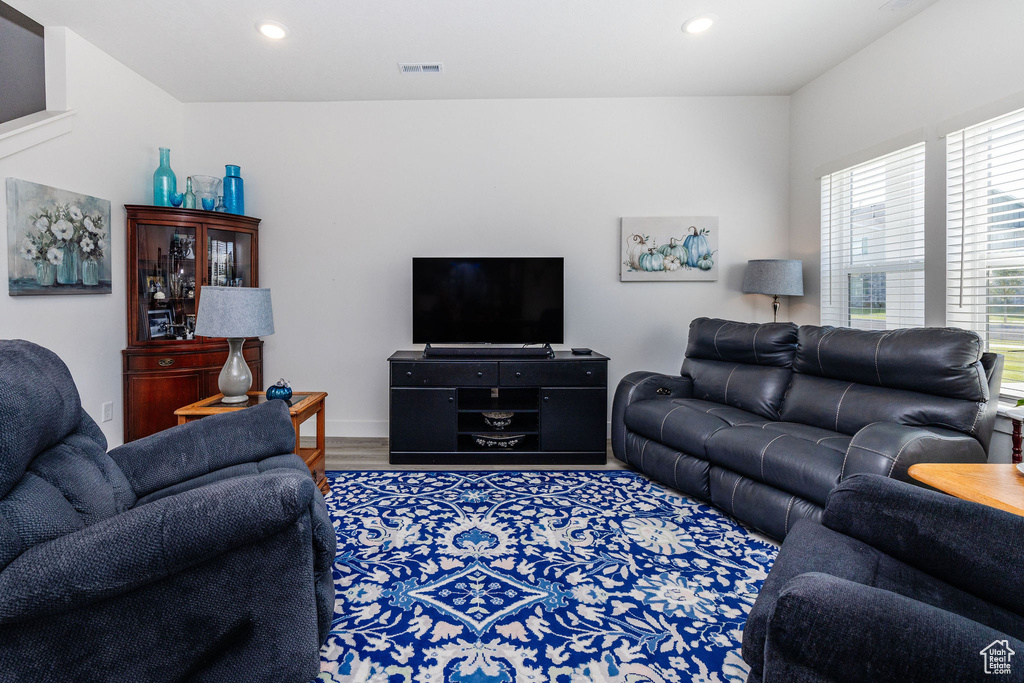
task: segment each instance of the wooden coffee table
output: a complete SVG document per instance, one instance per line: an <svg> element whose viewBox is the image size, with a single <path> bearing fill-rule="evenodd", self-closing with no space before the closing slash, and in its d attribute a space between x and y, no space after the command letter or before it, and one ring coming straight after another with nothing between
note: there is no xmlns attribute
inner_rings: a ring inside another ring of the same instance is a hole
<svg viewBox="0 0 1024 683"><path fill-rule="evenodd" d="M301 457L310 471L316 484L325 496L331 491L325 475L325 421L324 404L327 394L323 392L295 392L287 403L296 437L294 452ZM226 404L222 402L223 394L218 394L175 410L179 425L205 417L255 406L268 400L264 392L251 391L246 393L249 398L247 403ZM316 446L312 448L300 448L300 424L316 414Z"/></svg>
<svg viewBox="0 0 1024 683"><path fill-rule="evenodd" d="M1019 472L1014 464L918 463L909 467L909 474L914 479L959 498L980 503L1019 515L1024 516L1024 475Z"/></svg>

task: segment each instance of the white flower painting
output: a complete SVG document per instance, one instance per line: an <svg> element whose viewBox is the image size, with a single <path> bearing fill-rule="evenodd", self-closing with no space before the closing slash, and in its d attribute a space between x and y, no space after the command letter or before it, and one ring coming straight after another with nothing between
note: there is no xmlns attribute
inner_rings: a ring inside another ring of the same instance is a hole
<svg viewBox="0 0 1024 683"><path fill-rule="evenodd" d="M688 217L625 217L621 218L620 263L620 281L714 281L718 279L720 255L718 249L718 217L692 216Z"/></svg>
<svg viewBox="0 0 1024 683"><path fill-rule="evenodd" d="M110 201L13 178L7 178L9 281L9 294L13 296L65 294L111 294L111 258L107 246L111 215Z"/></svg>

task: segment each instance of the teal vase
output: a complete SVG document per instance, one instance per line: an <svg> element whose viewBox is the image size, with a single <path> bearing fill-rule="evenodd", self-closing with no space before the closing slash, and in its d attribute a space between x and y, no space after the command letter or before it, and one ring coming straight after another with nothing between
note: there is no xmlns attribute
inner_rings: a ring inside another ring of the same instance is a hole
<svg viewBox="0 0 1024 683"><path fill-rule="evenodd" d="M223 191L224 203L229 213L240 215L245 215L243 179L240 176L240 167L237 165L226 165L226 173L223 183Z"/></svg>
<svg viewBox="0 0 1024 683"><path fill-rule="evenodd" d="M97 260L93 259L85 259L82 263L82 267L81 271L82 275L82 281L83 285L91 286L95 286L99 284L99 265Z"/></svg>
<svg viewBox="0 0 1024 683"><path fill-rule="evenodd" d="M177 193L176 186L176 176L170 167L169 158L170 148L163 148L159 148L160 160L160 164L154 174L154 205L168 207L172 206L171 197Z"/></svg>
<svg viewBox="0 0 1024 683"><path fill-rule="evenodd" d="M62 247L63 258L60 265L57 268L57 273L56 277L58 284L67 285L72 285L77 283L77 260L74 253L76 250L72 245L66 245Z"/></svg>
<svg viewBox="0 0 1024 683"><path fill-rule="evenodd" d="M36 274L37 283L41 286L48 287L54 285L56 274L56 267L47 261L36 262Z"/></svg>

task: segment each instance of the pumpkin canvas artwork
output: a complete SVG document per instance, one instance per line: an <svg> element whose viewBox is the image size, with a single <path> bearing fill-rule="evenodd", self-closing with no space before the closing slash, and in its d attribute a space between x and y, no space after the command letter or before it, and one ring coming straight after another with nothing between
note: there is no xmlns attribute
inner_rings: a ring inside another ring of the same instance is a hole
<svg viewBox="0 0 1024 683"><path fill-rule="evenodd" d="M620 281L714 281L718 279L718 217L622 217L621 222L621 248Z"/></svg>

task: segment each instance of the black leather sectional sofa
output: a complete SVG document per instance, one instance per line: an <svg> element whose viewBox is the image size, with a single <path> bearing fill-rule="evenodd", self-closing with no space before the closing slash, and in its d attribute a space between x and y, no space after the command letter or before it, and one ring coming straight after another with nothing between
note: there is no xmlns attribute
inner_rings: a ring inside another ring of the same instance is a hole
<svg viewBox="0 0 1024 683"><path fill-rule="evenodd" d="M854 473L873 473L908 481L907 469L916 462L985 462L993 428L1003 357L984 352L977 334L957 328L921 328L873 331L779 323L751 324L700 317L691 323L681 376L635 371L620 381L612 407L612 445L615 456L656 480L716 505L736 518L777 539L783 539L798 519L820 520L831 490Z"/></svg>

